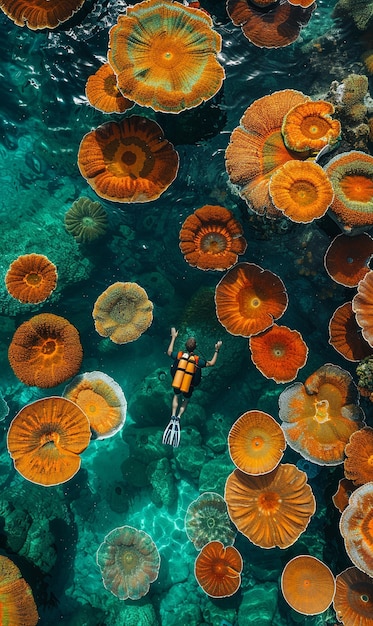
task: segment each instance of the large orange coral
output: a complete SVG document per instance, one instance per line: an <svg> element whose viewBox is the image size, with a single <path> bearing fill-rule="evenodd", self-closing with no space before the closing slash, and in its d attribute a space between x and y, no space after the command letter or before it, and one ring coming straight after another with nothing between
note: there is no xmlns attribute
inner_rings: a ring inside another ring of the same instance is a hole
<svg viewBox="0 0 373 626"><path fill-rule="evenodd" d="M330 569L322 562L313 556L307 555L301 555L295 557L287 563L282 573L281 582L282 592L286 601L294 610L303 615L316 615L324 612L332 603L335 591L335 579Z"/></svg>
<svg viewBox="0 0 373 626"><path fill-rule="evenodd" d="M352 434L348 443L345 448L346 458L344 462L344 470L346 478L353 481L354 485L361 485L373 481L373 428L369 427L365 427Z"/></svg>
<svg viewBox="0 0 373 626"><path fill-rule="evenodd" d="M358 405L359 394L350 374L338 366L330 364L325 364L308 377L304 383L294 383L283 391L279 397L279 414L282 421L282 425L288 444L305 458L317 464L324 465L336 465L342 463L344 458L344 449L352 433L363 426L364 414Z"/></svg>
<svg viewBox="0 0 373 626"><path fill-rule="evenodd" d="M36 626L39 620L39 616L37 610L30 586L26 582L17 566L8 558L4 555L0 555L0 618L2 626Z"/></svg>
<svg viewBox="0 0 373 626"><path fill-rule="evenodd" d="M362 335L371 347L373 346L373 272L371 269L359 283L358 282L357 292L352 301L352 308L356 316L356 320L362 331Z"/></svg>
<svg viewBox="0 0 373 626"><path fill-rule="evenodd" d="M215 291L215 299L217 316L222 325L233 335L241 335L247 337L260 332L271 326L275 320L283 314L287 307L288 299L286 289L281 279L275 274L252 263L239 263L225 274L218 284Z"/></svg>
<svg viewBox="0 0 373 626"><path fill-rule="evenodd" d="M209 597L219 598L231 596L237 591L241 583L241 574L243 567L242 557L236 548L232 546L225 547L220 541L213 541L206 544L201 550L195 561L195 576L198 583Z"/></svg>
<svg viewBox="0 0 373 626"><path fill-rule="evenodd" d="M265 377L273 379L278 383L290 382L296 378L298 371L305 365L308 354L308 349L299 332L273 323L271 327L255 336L249 338L249 348L251 352L251 357L253 362L258 369Z"/></svg>
<svg viewBox="0 0 373 626"><path fill-rule="evenodd" d="M12 262L6 274L5 279L6 288L11 295L22 303L31 303L36 304L45 301L56 287L57 283L57 271L56 267L46 256L39 254L32 253L20 256Z"/></svg>
<svg viewBox="0 0 373 626"><path fill-rule="evenodd" d="M155 122L144 117L132 116L117 122L112 121L104 124L86 134L81 141L78 154L78 165L82 175L99 196L112 201L121 202L146 202L156 199L166 190L176 177L179 164L179 158L171 143L165 139L161 127Z"/></svg>
<svg viewBox="0 0 373 626"><path fill-rule="evenodd" d="M83 4L85 0L0 0L0 7L5 14L17 25L22 27L26 25L30 30L53 29L70 18L74 13L78 11Z"/></svg>
<svg viewBox="0 0 373 626"><path fill-rule="evenodd" d="M52 314L44 313L35 316L20 325L15 332L8 350L8 356L11 367L18 378L27 385L45 388L53 387L63 382L78 373L83 357L83 352L78 331L69 321L62 317Z"/></svg>
<svg viewBox="0 0 373 626"><path fill-rule="evenodd" d="M348 555L354 565L369 576L373 578L373 482L368 482L355 490L350 496L348 505L342 513L340 521L340 530L345 543L345 547Z"/></svg>
<svg viewBox="0 0 373 626"><path fill-rule="evenodd" d="M247 245L241 224L235 218L231 211L221 206L205 205L187 217L182 226L180 233L180 249L189 264L204 270L212 269L217 270L226 270L237 262L238 255L244 253Z"/></svg>
<svg viewBox="0 0 373 626"><path fill-rule="evenodd" d="M362 336L361 330L356 321L351 302L346 302L335 310L329 323L329 342L335 349L338 352L348 360L353 361L359 361L372 353L372 349Z"/></svg>
<svg viewBox="0 0 373 626"><path fill-rule="evenodd" d="M284 117L282 128L282 132L286 146L290 149L302 152L309 150L313 152L318 152L327 144L334 145L337 141L341 131L341 126L339 121L331 118L331 114L334 113L334 107L330 102L319 100L317 101L310 101L294 106Z"/></svg>
<svg viewBox="0 0 373 626"><path fill-rule="evenodd" d="M9 452L14 462L14 466L21 475L32 482L46 486L51 486L63 483L72 478L80 468L81 460L79 455L86 449L90 441L91 434L88 419L82 410L70 400L59 397L48 397L34 402L24 407L14 418L8 431L7 442Z"/></svg>
<svg viewBox="0 0 373 626"><path fill-rule="evenodd" d="M120 15L117 23L110 32L108 60L117 77L118 85L123 95L143 106L148 106L158 111L177 113L185 109L192 108L213 97L221 87L225 74L217 58L221 48L221 36L212 29L212 19L207 13L190 8L178 2L174 3L157 0L147 0L132 6L127 6L126 15Z"/></svg>
<svg viewBox="0 0 373 626"><path fill-rule="evenodd" d="M266 548L278 547L286 548L293 544L305 530L316 507L315 500L311 488L307 482L307 475L292 464L280 464L271 472L258 476L250 476L237 469L228 476L225 489L225 497L230 517L239 530L256 545Z"/></svg>
<svg viewBox="0 0 373 626"><path fill-rule="evenodd" d="M336 589L333 604L337 619L345 626L371 626L373 613L373 582L372 578L355 567L349 567L336 576Z"/></svg>
<svg viewBox="0 0 373 626"><path fill-rule="evenodd" d="M134 102L124 97L117 87L117 78L115 74L108 63L105 63L93 74L88 77L86 84L85 90L88 101L93 107L105 113L122 113L134 106Z"/></svg>
<svg viewBox="0 0 373 626"><path fill-rule="evenodd" d="M347 287L355 287L364 277L369 270L369 263L373 255L373 238L367 233L363 233L351 237L344 234L339 234L333 239L325 253L324 260L325 269L329 275L334 281Z"/></svg>

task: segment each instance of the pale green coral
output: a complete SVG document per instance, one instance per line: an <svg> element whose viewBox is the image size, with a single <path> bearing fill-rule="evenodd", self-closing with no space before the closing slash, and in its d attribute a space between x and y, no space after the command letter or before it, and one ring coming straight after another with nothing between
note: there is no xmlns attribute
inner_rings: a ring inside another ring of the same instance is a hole
<svg viewBox="0 0 373 626"><path fill-rule="evenodd" d="M366 30L372 20L373 22L373 0L338 0L338 1L334 9L333 17L350 18L352 19L356 27L360 30Z"/></svg>

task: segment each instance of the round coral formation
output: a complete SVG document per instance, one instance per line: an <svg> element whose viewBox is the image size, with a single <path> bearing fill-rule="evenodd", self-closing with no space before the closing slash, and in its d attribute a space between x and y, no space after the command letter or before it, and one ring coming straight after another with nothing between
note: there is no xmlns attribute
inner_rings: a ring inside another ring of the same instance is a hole
<svg viewBox="0 0 373 626"><path fill-rule="evenodd" d="M275 274L252 263L239 263L227 272L217 285L215 292L216 313L219 320L229 333L246 337L262 332L273 324L274 320L279 318L287 308L288 299L286 289L281 279Z"/></svg>
<svg viewBox="0 0 373 626"><path fill-rule="evenodd" d="M93 315L96 330L102 337L109 337L114 343L122 344L136 340L148 329L152 322L153 318L153 304L148 298L146 291L139 285L134 282L116 282L109 286L98 298L95 302L92 315Z"/></svg>
<svg viewBox="0 0 373 626"><path fill-rule="evenodd" d="M340 529L345 545L346 552L354 565L369 576L373 578L373 482L368 482L355 490L350 496L349 503L342 513L340 521Z"/></svg>
<svg viewBox="0 0 373 626"><path fill-rule="evenodd" d="M127 410L127 402L120 385L104 372L96 371L85 373L73 379L64 390L63 396L71 400L81 408L89 420L90 426L97 439L102 439L110 437L117 433L123 426L125 422Z"/></svg>
<svg viewBox="0 0 373 626"><path fill-rule="evenodd" d="M280 464L271 472L258 476L250 476L237 469L228 476L225 489L225 499L227 503L229 516L240 532L246 536L251 542L263 548L271 548L277 546L281 548L286 548L292 545L305 530L316 507L315 499L311 489L307 482L307 475L293 464Z"/></svg>
<svg viewBox="0 0 373 626"><path fill-rule="evenodd" d="M141 105L150 107L157 111L175 113L194 107L211 98L219 91L225 76L224 71L217 58L221 48L221 36L212 29L212 19L207 13L190 8L179 3L164 2L160 0L148 0L126 8L126 14L119 16L117 24L113 26L110 32L108 60L117 77L118 86L123 95Z"/></svg>
<svg viewBox="0 0 373 626"><path fill-rule="evenodd" d="M78 155L78 164L81 174L100 197L115 202L137 202L142 203L157 199L169 186L176 177L179 164L179 158L171 143L166 140L160 126L155 122L144 117L132 116L118 122L110 121L87 133L83 138L80 145Z"/></svg>
<svg viewBox="0 0 373 626"><path fill-rule="evenodd" d="M9 428L7 439L8 450L14 462L14 466L23 477L30 481L43 486L54 486L70 480L78 471L81 464L80 453L86 449L90 441L91 434L88 419L82 410L70 400L59 397L48 397L34 402L22 408L14 418Z"/></svg>
<svg viewBox="0 0 373 626"><path fill-rule="evenodd" d="M364 277L369 270L369 263L373 255L373 238L367 233L363 233L351 237L344 234L340 234L335 237L330 244L325 254L324 263L327 272L334 281L347 287L355 287Z"/></svg>
<svg viewBox="0 0 373 626"><path fill-rule="evenodd" d="M261 373L266 377L274 380L279 383L291 382L297 376L299 369L303 367L307 361L308 349L299 332L273 323L271 327L255 336L249 338L249 348L251 352L251 357L254 364Z"/></svg>
<svg viewBox="0 0 373 626"><path fill-rule="evenodd" d="M23 303L30 303L37 304L46 300L57 286L57 271L56 267L46 256L33 253L20 256L12 262L5 276L5 283L7 290L11 296Z"/></svg>
<svg viewBox="0 0 373 626"><path fill-rule="evenodd" d="M281 584L282 592L286 601L294 610L303 615L317 615L324 612L332 603L335 591L335 579L330 569L322 562L313 556L307 555L300 555L288 562L283 571L281 579Z"/></svg>
<svg viewBox="0 0 373 626"><path fill-rule="evenodd" d="M81 8L85 0L0 0L0 7L5 14L18 26L27 26L30 30L53 29L70 18L76 12Z"/></svg>
<svg viewBox="0 0 373 626"><path fill-rule="evenodd" d="M160 558L158 550L151 537L145 532L129 526L123 526L114 529L107 535L97 551L96 560L101 572L105 588L121 600L137 600L144 596L148 593L151 583L157 579L160 566Z"/></svg>
<svg viewBox="0 0 373 626"><path fill-rule="evenodd" d="M275 421L273 417L262 411L252 410L245 413L238 418L231 428L228 435L228 448L232 460L238 469L247 474L254 475L258 475L265 474L272 471L281 462L286 445L285 437L279 424Z"/></svg>
<svg viewBox="0 0 373 626"><path fill-rule="evenodd" d="M323 169L316 163L293 160L285 163L273 173L269 186L269 192L274 206L291 220L298 223L308 223L323 216L332 202L334 195L332 186Z"/></svg>
<svg viewBox="0 0 373 626"><path fill-rule="evenodd" d="M79 243L89 243L103 236L106 232L108 224L108 217L106 212L100 203L93 201L89 198L83 196L76 200L72 205L70 209L66 212L64 220L66 229Z"/></svg>
<svg viewBox="0 0 373 626"><path fill-rule="evenodd" d="M26 582L17 566L6 556L0 554L0 608L1 622L2 626L36 626L39 620L39 616L30 586Z"/></svg>
<svg viewBox="0 0 373 626"><path fill-rule="evenodd" d="M353 482L357 487L368 482L373 482L373 428L369 427L365 427L352 434L348 443L345 449L346 458L344 462L344 469L345 477Z"/></svg>
<svg viewBox="0 0 373 626"><path fill-rule="evenodd" d="M292 150L303 152L308 150L312 152L318 152L327 144L332 145L337 142L341 132L341 126L339 121L331 118L331 116L334 112L334 107L330 102L320 100L316 101L310 101L298 105L293 108L285 115L282 126L282 132L286 146Z"/></svg>
<svg viewBox="0 0 373 626"><path fill-rule="evenodd" d="M287 442L290 446L308 460L319 465L336 465L342 463L344 459L344 449L352 433L363 426L364 414L358 405L359 397L358 391L349 373L336 365L326 364L308 377L304 383L294 383L283 391L279 397L279 414Z"/></svg>
<svg viewBox="0 0 373 626"><path fill-rule="evenodd" d="M332 496L332 500L335 507L341 512L348 506L349 500L351 494L356 488L353 483L353 482L343 477L338 483L338 487L336 493Z"/></svg>
<svg viewBox="0 0 373 626"><path fill-rule="evenodd" d="M241 574L243 567L242 557L236 548L232 546L225 547L221 541L212 541L203 547L196 559L195 564L195 576L198 583L206 594L214 598L220 598L232 596L239 589L241 582Z"/></svg>
<svg viewBox="0 0 373 626"><path fill-rule="evenodd" d="M236 532L233 528L227 512L227 507L223 497L214 492L204 492L188 506L185 518L185 526L186 534L197 550L199 550L208 543L220 539L226 545L232 545L236 536Z"/></svg>
<svg viewBox="0 0 373 626"><path fill-rule="evenodd" d="M370 626L372 622L373 608L373 579L366 574L355 567L349 567L336 576L336 587L333 605L338 621L347 626L353 625L358 626Z"/></svg>
<svg viewBox="0 0 373 626"><path fill-rule="evenodd" d="M371 270L366 273L364 278L358 283L357 292L352 301L352 308L355 314L357 323L362 330L362 335L371 347L373 346L373 271Z"/></svg>
<svg viewBox="0 0 373 626"><path fill-rule="evenodd" d="M360 361L372 353L372 349L362 336L361 330L356 321L355 315L353 311L351 302L346 302L335 310L329 323L329 342L334 348L338 352L348 360L353 361Z"/></svg>
<svg viewBox="0 0 373 626"><path fill-rule="evenodd" d="M56 386L77 374L83 358L83 352L78 331L69 321L62 317L52 314L44 313L35 316L20 325L14 334L8 352L9 362L16 376L26 385L47 388Z"/></svg>
<svg viewBox="0 0 373 626"><path fill-rule="evenodd" d="M117 78L115 74L108 63L105 63L93 74L87 78L85 90L86 96L90 104L95 108L105 113L122 113L134 106L134 102L124 97L117 86Z"/></svg>
<svg viewBox="0 0 373 626"><path fill-rule="evenodd" d="M180 247L185 259L190 265L203 270L227 270L237 262L238 255L244 253L247 245L241 224L235 218L232 212L221 206L205 205L187 217L182 226L180 233Z"/></svg>

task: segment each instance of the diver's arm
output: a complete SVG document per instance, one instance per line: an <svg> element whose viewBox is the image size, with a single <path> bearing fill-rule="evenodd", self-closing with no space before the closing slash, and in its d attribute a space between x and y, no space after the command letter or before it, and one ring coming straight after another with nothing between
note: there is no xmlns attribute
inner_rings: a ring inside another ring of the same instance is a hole
<svg viewBox="0 0 373 626"><path fill-rule="evenodd" d="M170 357L174 349L174 344L176 339L178 335L178 331L174 328L176 327L172 327L171 330L171 338L169 346L167 350L167 355Z"/></svg>
<svg viewBox="0 0 373 626"><path fill-rule="evenodd" d="M206 362L206 367L210 367L215 365L221 345L222 345L222 341L218 341L215 345L215 350L214 354L212 358Z"/></svg>

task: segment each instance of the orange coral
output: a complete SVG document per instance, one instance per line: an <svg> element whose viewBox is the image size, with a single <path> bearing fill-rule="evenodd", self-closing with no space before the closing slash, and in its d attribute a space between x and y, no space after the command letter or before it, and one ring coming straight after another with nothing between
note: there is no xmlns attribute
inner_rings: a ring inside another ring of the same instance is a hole
<svg viewBox="0 0 373 626"><path fill-rule="evenodd" d="M329 323L329 342L335 349L338 352L347 359L351 361L359 361L372 353L372 349L362 336L361 330L356 321L351 302L346 302L335 310Z"/></svg>
<svg viewBox="0 0 373 626"><path fill-rule="evenodd" d="M324 612L332 603L335 591L335 579L330 569L322 562L313 556L305 555L300 555L289 561L282 572L281 583L282 592L286 601L294 610L303 615L316 615Z"/></svg>
<svg viewBox="0 0 373 626"><path fill-rule="evenodd" d="M331 116L334 112L334 107L330 102L319 100L317 101L310 101L294 106L284 117L282 128L282 132L285 144L289 149L303 152L309 150L313 152L318 152L327 144L333 145L337 142L341 132L341 126L339 121L331 118Z"/></svg>
<svg viewBox="0 0 373 626"><path fill-rule="evenodd" d="M325 254L324 263L327 272L334 281L347 287L355 287L364 277L369 270L369 263L373 255L373 238L367 233L362 233L352 237L342 234L336 236L332 241Z"/></svg>
<svg viewBox="0 0 373 626"><path fill-rule="evenodd" d="M264 412L255 410L252 410L245 413L238 418L231 428L228 435L228 447L231 458L236 467L245 473L252 475L258 475L265 474L271 471L278 465L282 458L286 445L285 438L282 429L272 416Z"/></svg>
<svg viewBox="0 0 373 626"><path fill-rule="evenodd" d="M125 422L127 409L127 402L121 387L109 376L103 372L95 371L85 373L73 379L65 389L63 395L75 403L83 410L89 421L92 430L98 439L102 439L113 436L122 428Z"/></svg>
<svg viewBox="0 0 373 626"><path fill-rule="evenodd" d="M279 415L283 422L282 426L288 444L305 458L319 465L336 465L342 463L344 458L344 449L352 433L363 426L364 415L358 404L359 394L350 374L338 366L330 364L325 364L308 377L304 383L294 383L283 391L279 397Z"/></svg>
<svg viewBox="0 0 373 626"><path fill-rule="evenodd" d="M221 206L205 205L187 217L182 226L180 233L180 249L189 264L204 270L212 269L219 270L226 270L237 262L238 255L244 253L247 245L241 224L235 218L231 211Z"/></svg>
<svg viewBox="0 0 373 626"><path fill-rule="evenodd" d="M16 376L27 385L45 388L53 387L63 382L77 374L84 356L77 329L63 317L52 314L44 313L35 316L20 325L15 332L8 350L8 356L10 364Z"/></svg>
<svg viewBox="0 0 373 626"><path fill-rule="evenodd" d="M282 281L277 275L254 264L248 263L239 263L225 274L216 287L215 298L217 316L222 325L233 335L241 335L246 337L261 332L273 324L274 319L278 319L286 310L288 301L286 289Z"/></svg>
<svg viewBox="0 0 373 626"><path fill-rule="evenodd" d="M194 107L211 98L219 91L225 76L224 70L218 61L217 56L221 49L221 36L213 30L212 19L207 13L184 6L178 2L174 3L157 0L148 0L126 8L126 14L118 16L118 22L110 31L108 60L117 77L118 85L123 95L143 106L148 106L157 111L176 113Z"/></svg>
<svg viewBox="0 0 373 626"><path fill-rule="evenodd" d="M310 99L297 90L287 89L265 96L253 102L246 110L240 121L240 125L233 130L226 152L226 168L231 182L239 187L240 194L250 207L257 213L277 217L282 214L274 206L269 194L269 182L274 171L288 161L294 159L306 159L310 153L303 154L291 152L285 146L281 132L281 127L284 115L294 106Z"/></svg>
<svg viewBox="0 0 373 626"><path fill-rule="evenodd" d="M373 608L373 579L366 574L355 567L349 567L336 576L336 588L333 605L338 621L342 622L345 626L371 626L372 622Z"/></svg>
<svg viewBox="0 0 373 626"><path fill-rule="evenodd" d="M122 113L134 106L134 102L124 97L119 90L117 86L117 80L116 76L108 63L105 63L92 75L88 77L85 89L86 96L90 104L95 108L105 113Z"/></svg>
<svg viewBox="0 0 373 626"><path fill-rule="evenodd" d="M113 121L105 123L84 136L79 147L78 164L81 174L100 197L117 202L146 202L156 199L166 190L176 177L179 164L179 158L171 143L164 138L163 131L157 123L144 117L132 116L122 120L118 123Z"/></svg>
<svg viewBox="0 0 373 626"><path fill-rule="evenodd" d="M56 267L46 256L39 254L32 253L20 256L12 262L5 276L5 282L8 292L16 299L23 303L31 303L36 304L45 301L56 287L57 283L57 271Z"/></svg>
<svg viewBox="0 0 373 626"><path fill-rule="evenodd" d="M357 292L352 301L352 308L355 314L357 323L361 327L363 336L370 346L373 347L373 272L371 269L359 283L357 288Z"/></svg>
<svg viewBox="0 0 373 626"><path fill-rule="evenodd" d="M333 503L337 509L341 512L347 507L349 500L351 494L356 488L353 483L353 482L343 477L339 482L337 491L332 497Z"/></svg>
<svg viewBox="0 0 373 626"><path fill-rule="evenodd" d="M315 500L311 488L307 482L307 475L292 464L280 464L271 472L258 476L250 476L237 469L228 476L225 489L225 498L231 519L238 529L242 533L254 544L264 548L271 548L277 546L281 548L286 548L293 544L305 530L316 507Z"/></svg>
<svg viewBox="0 0 373 626"><path fill-rule="evenodd" d="M354 565L369 576L373 577L373 482L368 482L355 490L350 496L348 505L342 513L340 521L340 530L345 544L346 552Z"/></svg>
<svg viewBox="0 0 373 626"><path fill-rule="evenodd" d="M305 8L307 8L311 6L315 1L316 0L287 0L289 3L295 6L299 6Z"/></svg>
<svg viewBox="0 0 373 626"><path fill-rule="evenodd" d="M0 555L0 617L2 626L36 626L39 620L39 617L30 586L26 582L17 566L6 556Z"/></svg>
<svg viewBox="0 0 373 626"><path fill-rule="evenodd" d="M79 454L86 449L90 441L91 434L88 419L81 409L71 401L61 397L48 397L34 402L22 408L12 421L8 433L7 440L8 450L14 462L14 466L21 475L32 482L45 486L54 486L70 480L79 470L81 462Z"/></svg>
<svg viewBox="0 0 373 626"><path fill-rule="evenodd" d="M308 349L299 332L277 324L273 324L272 326L263 332L249 339L249 348L251 352L251 357L254 364L257 368L266 378L270 378L279 383L289 382L295 379L299 370L305 365L308 354Z"/></svg>
<svg viewBox="0 0 373 626"><path fill-rule="evenodd" d="M94 305L93 314L96 331L102 336L110 338L114 343L121 344L133 341L146 331L151 324L153 319L153 303L148 299L146 291L139 285L133 282L116 282L111 285L99 296Z"/></svg>
<svg viewBox="0 0 373 626"><path fill-rule="evenodd" d="M241 582L241 574L243 567L242 557L236 548L232 546L225 547L220 541L212 541L204 546L195 561L195 576L198 583L209 597L219 598L231 596L239 589Z"/></svg>
<svg viewBox="0 0 373 626"><path fill-rule="evenodd" d="M26 25L30 30L37 30L46 28L53 29L70 18L74 13L78 11L83 4L85 0L0 0L0 7L5 14L18 26L22 27Z"/></svg>
<svg viewBox="0 0 373 626"><path fill-rule="evenodd" d="M349 441L345 448L346 458L344 462L344 470L346 478L353 481L354 485L361 485L373 480L373 428L369 427L365 427L355 432L351 436Z"/></svg>

